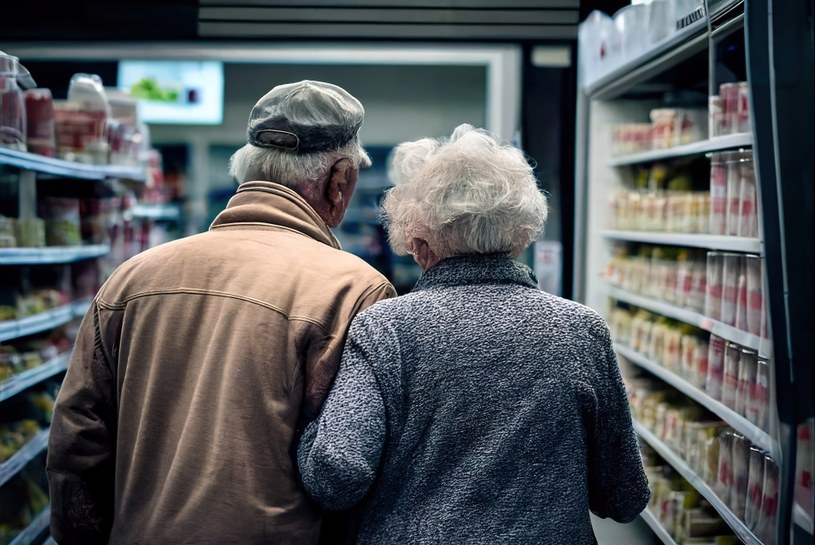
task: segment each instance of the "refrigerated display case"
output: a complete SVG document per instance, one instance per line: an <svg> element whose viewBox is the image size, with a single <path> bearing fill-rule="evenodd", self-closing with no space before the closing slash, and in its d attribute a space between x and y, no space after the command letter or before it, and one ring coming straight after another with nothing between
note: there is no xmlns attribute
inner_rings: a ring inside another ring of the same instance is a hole
<svg viewBox="0 0 815 545"><path fill-rule="evenodd" d="M720 517L743 544L813 543L812 465L813 317L813 95L813 2L743 1L694 2L658 0L625 12L626 26L613 17L595 12L580 26L576 161L575 298L601 312L608 320L629 391L636 432ZM647 18L648 9L669 10L674 26L641 42L625 38L633 23L665 17L664 10ZM682 542L647 512L643 516L664 543Z"/></svg>

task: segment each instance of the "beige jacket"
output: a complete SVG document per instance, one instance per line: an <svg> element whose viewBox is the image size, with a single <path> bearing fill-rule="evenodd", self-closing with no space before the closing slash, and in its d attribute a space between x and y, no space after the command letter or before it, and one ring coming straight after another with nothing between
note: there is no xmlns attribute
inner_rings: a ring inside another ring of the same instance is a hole
<svg viewBox="0 0 815 545"><path fill-rule="evenodd" d="M244 183L208 231L144 251L118 268L98 293L79 330L72 361L56 403L49 444L47 467L52 505L51 532L60 544L278 544L309 544L318 541L320 514L301 489L292 454L304 420L302 406L315 416L337 370L347 328L357 312L396 293L388 280L359 258L342 251L329 229L300 196L285 187L267 182Z"/></svg>

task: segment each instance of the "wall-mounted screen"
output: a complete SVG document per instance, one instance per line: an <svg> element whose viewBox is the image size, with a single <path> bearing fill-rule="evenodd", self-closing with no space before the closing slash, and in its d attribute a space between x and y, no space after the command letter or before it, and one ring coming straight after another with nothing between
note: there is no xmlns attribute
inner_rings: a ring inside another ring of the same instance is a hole
<svg viewBox="0 0 815 545"><path fill-rule="evenodd" d="M119 62L118 69L117 87L128 92L136 99L140 120L146 123L183 125L190 124L212 125L223 123L223 63L219 61L192 61L124 60Z"/></svg>

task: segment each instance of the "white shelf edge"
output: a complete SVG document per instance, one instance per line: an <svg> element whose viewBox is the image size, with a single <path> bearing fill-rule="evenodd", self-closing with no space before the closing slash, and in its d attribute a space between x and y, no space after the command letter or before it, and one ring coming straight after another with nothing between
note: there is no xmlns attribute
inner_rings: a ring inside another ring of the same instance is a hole
<svg viewBox="0 0 815 545"><path fill-rule="evenodd" d="M0 401L6 400L29 387L42 381L68 368L71 356L71 350L62 353L38 366L8 378L0 383Z"/></svg>
<svg viewBox="0 0 815 545"><path fill-rule="evenodd" d="M88 296L87 298L83 298L73 302L72 305L72 309L75 318L83 318L89 309L93 298Z"/></svg>
<svg viewBox="0 0 815 545"><path fill-rule="evenodd" d="M772 345L771 340L738 329L695 312L631 292L605 282L608 296L613 298L674 319L690 324L741 346L757 351L761 357L768 358L772 356Z"/></svg>
<svg viewBox="0 0 815 545"><path fill-rule="evenodd" d="M180 208L176 205L170 204L162 204L142 203L131 207L130 212L133 217L158 220L178 220L181 216Z"/></svg>
<svg viewBox="0 0 815 545"><path fill-rule="evenodd" d="M655 435L638 421L633 420L634 428L637 434L668 462L686 481L705 497L728 525L746 545L764 545L752 532L729 508L716 494L710 486L701 479L683 459L674 452Z"/></svg>
<svg viewBox="0 0 815 545"><path fill-rule="evenodd" d="M682 44L693 40L698 35L707 35L707 15L701 19L697 20L657 43L652 45L647 51L643 52L636 57L610 69L606 72L583 85L587 96L592 97L599 94L608 86L622 79L636 69L640 68L662 56L671 56L670 51L675 49Z"/></svg>
<svg viewBox="0 0 815 545"><path fill-rule="evenodd" d="M616 167L656 161L742 147L748 147L753 145L753 138L751 133L738 133L713 137L708 139L663 149L645 151L611 158L607 163L608 166Z"/></svg>
<svg viewBox="0 0 815 545"><path fill-rule="evenodd" d="M79 163L6 148L0 146L0 163L41 173L88 180L100 181L111 178L125 179L138 182L144 182L147 178L145 168L119 165L107 165Z"/></svg>
<svg viewBox="0 0 815 545"><path fill-rule="evenodd" d="M7 482L24 468L26 464L47 448L49 429L40 430L40 431L8 459L0 465L0 487Z"/></svg>
<svg viewBox="0 0 815 545"><path fill-rule="evenodd" d="M801 505L796 502L793 509L793 522L803 529L809 534L811 535L815 534L815 532L813 529L813 519L806 513Z"/></svg>
<svg viewBox="0 0 815 545"><path fill-rule="evenodd" d="M662 542L666 545L678 545L677 543L664 527L660 523L655 514L651 512L649 508L647 508L640 513L640 516Z"/></svg>
<svg viewBox="0 0 815 545"><path fill-rule="evenodd" d="M50 520L50 506L48 506L34 518L29 526L24 529L9 545L29 545L44 531L49 528Z"/></svg>
<svg viewBox="0 0 815 545"><path fill-rule="evenodd" d="M725 405L709 396L703 391L671 371L628 347L615 342L614 347L617 352L638 366L652 373L698 403L702 405L721 418L734 429L743 435L751 443L769 453L774 460L780 459L780 446L770 435Z"/></svg>
<svg viewBox="0 0 815 545"><path fill-rule="evenodd" d="M691 234L642 231L612 230L601 230L601 235L605 238L615 240L659 244L664 244L687 247L706 248L704 249L732 251L763 255L763 240L756 238L703 234Z"/></svg>
<svg viewBox="0 0 815 545"><path fill-rule="evenodd" d="M0 321L0 341L10 340L45 331L64 324L75 318L74 302L61 306L50 309L42 313L14 320L10 320Z"/></svg>
<svg viewBox="0 0 815 545"><path fill-rule="evenodd" d="M94 258L103 256L109 253L110 249L109 245L100 244L98 245L49 247L39 248L22 247L14 248L0 248L0 265L50 264L69 263L81 260Z"/></svg>

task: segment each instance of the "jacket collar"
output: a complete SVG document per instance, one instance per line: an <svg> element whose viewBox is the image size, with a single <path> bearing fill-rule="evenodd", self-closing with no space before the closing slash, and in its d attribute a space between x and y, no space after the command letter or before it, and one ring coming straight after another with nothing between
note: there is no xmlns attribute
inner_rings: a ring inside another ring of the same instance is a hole
<svg viewBox="0 0 815 545"><path fill-rule="evenodd" d="M342 249L339 242L325 223L308 203L294 191L280 184L264 181L253 181L241 184L236 193L229 201L225 209L218 214L210 226L210 230L249 225L264 225L280 227L300 233L337 249Z"/></svg>
<svg viewBox="0 0 815 545"><path fill-rule="evenodd" d="M504 255L463 255L443 259L422 274L412 291L417 291L439 287L447 287L461 285L486 284L518 284L530 287L537 288L537 281L532 270L527 266Z"/></svg>

